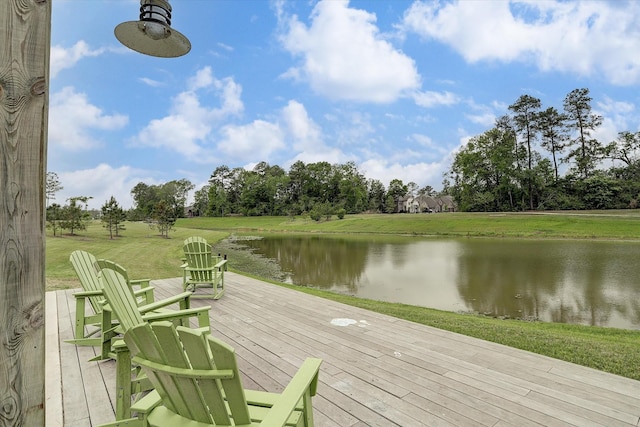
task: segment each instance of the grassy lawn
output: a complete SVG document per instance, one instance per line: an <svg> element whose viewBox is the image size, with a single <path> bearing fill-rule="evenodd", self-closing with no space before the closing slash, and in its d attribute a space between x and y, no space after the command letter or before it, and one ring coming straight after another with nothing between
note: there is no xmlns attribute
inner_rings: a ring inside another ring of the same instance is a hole
<svg viewBox="0 0 640 427"><path fill-rule="evenodd" d="M184 239L195 234L200 235L212 243L227 236L228 232L201 230L195 231L180 227L171 232L168 239L160 237L156 231L141 223L126 223L126 230L121 232L122 236L111 240L99 221L93 221L85 231L78 232L76 236L63 235L55 237L47 230L46 251L46 268L47 290L80 287L68 257L72 251L79 249L89 251L97 257L112 260L126 267L131 278L160 278L177 277L182 275L181 268L182 246Z"/></svg>
<svg viewBox="0 0 640 427"><path fill-rule="evenodd" d="M205 218L181 219L168 239L160 238L157 232L140 223L127 223L121 237L110 240L106 231L99 222L92 223L88 229L75 236L53 237L48 231L46 267L47 290L80 287L68 260L72 250L83 249L91 252L100 258L108 258L125 266L134 278L165 278L181 276L180 263L183 239L192 235L199 235L214 243L233 233L237 234L255 232L414 234L420 235L537 238L640 239L640 211L590 212L530 214L500 214L358 215L317 223L304 218L263 217ZM530 351L635 379L640 380L640 331L635 331L574 325L494 319L476 315L452 313L406 305L367 300L314 289L297 287L277 283L297 290L412 321ZM254 267L249 256L230 257L230 269L249 275L260 275L260 267Z"/></svg>
<svg viewBox="0 0 640 427"><path fill-rule="evenodd" d="M316 222L307 218L265 217L195 218L178 220L177 225L181 227L238 232L263 231L286 232L410 234L440 236L526 237L549 238L597 238L620 239L640 239L640 210L626 210L622 211L590 211L566 213L545 212L541 213L487 213L418 214L374 215L349 215L340 221L334 217L331 221Z"/></svg>

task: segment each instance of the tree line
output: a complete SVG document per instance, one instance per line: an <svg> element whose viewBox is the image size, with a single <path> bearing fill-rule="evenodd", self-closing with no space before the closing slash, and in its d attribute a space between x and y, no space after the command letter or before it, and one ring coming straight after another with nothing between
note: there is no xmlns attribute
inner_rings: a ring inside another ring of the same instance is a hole
<svg viewBox="0 0 640 427"><path fill-rule="evenodd" d="M160 185L150 185L140 182L130 190L135 205L130 210L123 210L113 196L97 211L88 211L87 206L90 196L70 197L64 206L49 202L62 187L57 175L53 171L47 174L46 194L47 198L47 223L55 235L62 229L72 234L79 230L84 230L91 219L100 218L112 238L124 230L124 220L145 221L166 237L178 218L189 216L263 215L290 216L305 214L317 221L336 215L340 219L346 214L367 212L382 213L394 213L402 209L399 200L408 195L437 195L431 186L420 187L413 182L405 183L399 179L392 179L387 187L379 180L366 178L353 161L342 164L331 164L327 162L307 163L296 161L287 172L282 167L261 161L251 171L238 167L232 169L225 165L218 166L212 173L207 184L195 192L193 205L187 206L188 193L196 187L187 179L174 180Z"/></svg>
<svg viewBox="0 0 640 427"><path fill-rule="evenodd" d="M88 210L88 201L93 198L89 196L79 196L68 198L64 206L49 201L55 197L55 193L63 189L58 176L55 172L48 172L45 192L47 201L46 218L48 228L52 229L54 236L63 230L67 230L72 236L79 230L85 230L92 219L100 219L112 239L119 236L121 231L125 229L124 223L126 220L147 222L151 228L157 229L162 237L167 237L174 225L177 218L183 217L188 194L195 187L192 183L185 179L171 181L160 185L150 185L140 182L131 191L135 204L132 209L126 210L122 208L113 195L105 202L99 210Z"/></svg>
<svg viewBox="0 0 640 427"><path fill-rule="evenodd" d="M380 180L368 179L358 169L355 163L333 164L324 161L306 164L297 160L286 172L282 167L264 162L260 162L251 170L237 167L232 169L225 165L219 166L214 170L207 184L195 192L193 210L195 215L211 216L242 215L252 216L261 215L290 216L306 214L317 220L327 216L368 212L387 213L397 212L398 200L409 192L433 194L433 187L427 186L421 189L413 182L406 184L400 179L392 179L387 188Z"/></svg>
<svg viewBox="0 0 640 427"><path fill-rule="evenodd" d="M564 99L562 112L553 107L542 108L541 100L530 95L522 95L508 107L510 113L497 119L494 127L473 138L456 154L443 183L444 190L455 198L459 211L509 211L543 209L549 210L572 209L608 209L637 208L640 197L640 132L622 131L614 141L607 142L599 140L592 135L602 124L603 118L593 112L588 88L574 89ZM610 167L605 166L607 161L612 162Z"/></svg>

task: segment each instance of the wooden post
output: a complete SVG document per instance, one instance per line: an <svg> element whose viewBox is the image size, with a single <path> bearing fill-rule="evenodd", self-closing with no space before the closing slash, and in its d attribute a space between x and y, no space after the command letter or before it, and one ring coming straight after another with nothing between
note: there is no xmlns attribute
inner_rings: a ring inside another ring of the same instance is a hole
<svg viewBox="0 0 640 427"><path fill-rule="evenodd" d="M44 336L45 258L45 202L46 160L49 90L49 71L51 12L51 0L0 0L0 426L45 426L44 393L45 361Z"/></svg>

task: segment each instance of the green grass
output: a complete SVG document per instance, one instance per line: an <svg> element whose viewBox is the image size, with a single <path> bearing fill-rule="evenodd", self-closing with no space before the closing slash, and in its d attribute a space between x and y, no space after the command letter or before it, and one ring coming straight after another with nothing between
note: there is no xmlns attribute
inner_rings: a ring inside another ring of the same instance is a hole
<svg viewBox="0 0 640 427"><path fill-rule="evenodd" d="M74 249L83 249L122 264L128 269L132 277L162 278L179 276L181 271L179 267L183 240L190 235L201 235L211 242L218 242L231 233L271 232L320 233L358 233L369 239L364 233L434 235L439 236L487 236L491 237L640 239L640 211L605 211L550 214L462 214L402 215L360 215L348 216L344 219L318 223L303 218L263 217L207 218L181 219L168 239L162 238L142 223L128 223L122 237L110 240L106 231L97 221L77 236L53 237L48 231L46 267L47 289L79 287L78 281L67 259ZM576 325L494 319L476 315L452 313L401 304L380 302L274 282L278 285L415 322L515 347L634 379L640 380L640 331L634 331ZM260 278L269 277L273 267L239 250L231 255L229 262L232 270ZM233 246L226 245L224 250L234 250Z"/></svg>
<svg viewBox="0 0 640 427"><path fill-rule="evenodd" d="M121 232L122 236L111 240L107 232L98 221L93 221L86 230L78 232L76 236L66 235L55 237L47 230L46 249L46 277L48 290L79 287L80 285L69 262L69 254L76 249L88 250L99 258L106 258L125 266L132 278L160 278L177 277L182 274L180 267L181 263L183 241L188 237L194 235L194 231L186 228L178 228L171 232L168 239L160 237L156 231L149 228L147 224L126 222L126 230ZM215 242L227 236L228 232L198 230L197 234L211 242Z"/></svg>
<svg viewBox="0 0 640 427"><path fill-rule="evenodd" d="M626 210L624 211L591 211L564 213L545 212L541 213L501 213L407 214L385 215L347 215L342 221L334 218L330 221L315 222L307 218L266 217L192 218L179 220L177 226L191 228L240 232L270 231L275 232L353 233L411 234L418 235L455 236L566 238L640 239L640 210Z"/></svg>

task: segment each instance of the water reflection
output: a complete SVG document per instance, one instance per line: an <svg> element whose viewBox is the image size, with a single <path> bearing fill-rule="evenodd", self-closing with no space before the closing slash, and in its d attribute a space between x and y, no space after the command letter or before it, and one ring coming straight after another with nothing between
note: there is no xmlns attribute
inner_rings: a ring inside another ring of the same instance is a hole
<svg viewBox="0 0 640 427"><path fill-rule="evenodd" d="M258 252L277 261L283 270L287 272L291 283L316 287L373 299L404 303L452 311L471 311L498 316L636 329L640 329L640 286L635 279L640 276L640 243L630 242L568 241L488 239L425 239L409 238L384 241L377 237L367 240L360 238L313 236L308 237L270 236L263 239L247 242Z"/></svg>

